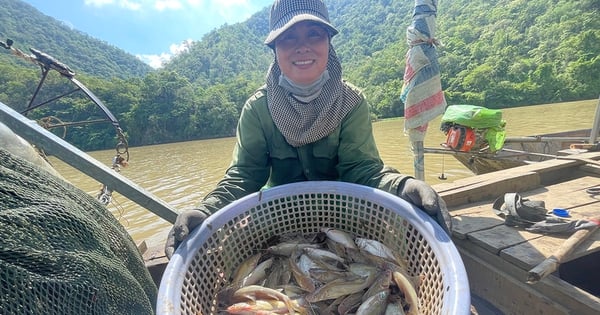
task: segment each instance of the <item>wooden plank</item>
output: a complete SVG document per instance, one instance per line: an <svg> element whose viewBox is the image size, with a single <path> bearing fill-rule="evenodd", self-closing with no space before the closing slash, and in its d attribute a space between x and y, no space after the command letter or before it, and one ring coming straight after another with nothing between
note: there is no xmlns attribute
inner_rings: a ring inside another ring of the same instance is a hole
<svg viewBox="0 0 600 315"><path fill-rule="evenodd" d="M527 271L517 267L501 258L465 240L456 240L455 243L460 253L467 272L471 291L487 300L507 314L560 314L597 315L600 304L600 299L553 275L549 276L535 284L526 284Z"/></svg>
<svg viewBox="0 0 600 315"><path fill-rule="evenodd" d="M539 238L533 239L526 243L519 244L515 246L507 248L501 251L500 256L510 262L526 270L534 267L550 256L561 244L565 242L569 235L547 235ZM565 261L569 261L587 255L593 252L600 251L600 232L597 231L583 242L575 249L570 257Z"/></svg>
<svg viewBox="0 0 600 315"><path fill-rule="evenodd" d="M540 200L545 202L546 208L550 211L554 208L563 208L571 210L572 219L583 219L582 212L576 209L588 205L597 204L598 213L587 213L587 215L600 215L600 199L587 193L586 189L600 185L600 178L593 176L586 176L580 178L522 193L522 197L534 200Z"/></svg>
<svg viewBox="0 0 600 315"><path fill-rule="evenodd" d="M525 191L539 186L539 176L535 173L526 173L524 174L514 174L510 177L495 177L487 179L483 181L475 182L460 186L456 186L449 190L437 190L450 208L455 206L487 200L494 199L507 192Z"/></svg>
<svg viewBox="0 0 600 315"><path fill-rule="evenodd" d="M486 202L475 203L472 207L458 208L454 209L451 213L453 218L453 236L462 239L466 239L469 233L471 233L487 229L504 224L504 220L495 214L492 209L491 202L486 201Z"/></svg>
<svg viewBox="0 0 600 315"><path fill-rule="evenodd" d="M438 184L433 186L435 190L439 192L446 202L449 207L453 207L465 204L493 198L497 195L508 192L518 192L532 190L542 185L553 184L573 177L581 167L587 165L587 161L591 162L600 159L600 152L590 152L562 159L551 160L480 175L458 180L454 182Z"/></svg>
<svg viewBox="0 0 600 315"><path fill-rule="evenodd" d="M527 232L527 231L504 225L500 225L492 228L474 232L468 234L468 238L473 243L495 254L499 254L504 249L530 241L542 236L538 234Z"/></svg>
<svg viewBox="0 0 600 315"><path fill-rule="evenodd" d="M568 309L556 302L546 297L535 289L535 287L529 286L514 278L512 273L504 271L485 261L480 254L474 254L461 245L459 250L467 272L471 291L489 301L498 308L505 314L542 314L557 315L570 314Z"/></svg>
<svg viewBox="0 0 600 315"><path fill-rule="evenodd" d="M473 242L495 253L504 251L509 260L523 268L527 268L539 261L540 257L547 255L555 248L557 241L549 242L546 247L544 241L538 241L534 245L521 245L523 242L540 238L540 234L531 233L511 227L500 227L504 221L492 211L493 200L475 203L470 203L461 207L454 207L451 212L453 219L453 235L460 239L471 238ZM597 206L600 201L586 193L586 189L600 184L600 178L587 176L562 183L536 189L522 193L523 197L532 200L540 200L545 201L547 206L566 208L572 210L572 219L580 219L596 215L596 211L600 211L600 207ZM516 250L518 254L513 254L509 247L521 244ZM523 239L523 235L528 236ZM486 244L489 240L490 244Z"/></svg>

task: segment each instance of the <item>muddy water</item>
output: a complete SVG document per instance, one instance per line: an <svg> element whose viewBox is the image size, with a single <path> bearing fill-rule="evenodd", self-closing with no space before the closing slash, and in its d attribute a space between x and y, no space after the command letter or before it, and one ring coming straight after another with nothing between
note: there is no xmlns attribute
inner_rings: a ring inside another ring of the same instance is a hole
<svg viewBox="0 0 600 315"><path fill-rule="evenodd" d="M130 165L122 170L121 174L179 210L191 207L210 191L221 177L229 163L235 138L215 139L130 148ZM537 106L521 107L503 110L503 117L507 122L506 126L507 136L522 136L576 129L590 128L593 122L597 100ZM137 242L146 240L150 246L161 244L170 227L169 223L115 192L109 208L125 227ZM413 159L408 140L403 131L404 118L374 122L374 131L380 154L385 162L405 173L414 175ZM445 177L447 182L474 175L450 156L434 155L425 155L425 180L432 185L442 182L441 177ZM58 160L51 158L53 164L61 174L78 187L95 196L101 188L101 184ZM440 118L431 122L425 141L426 147L436 147L445 140L444 134L439 131ZM111 150L87 152L93 157L109 165L115 152Z"/></svg>

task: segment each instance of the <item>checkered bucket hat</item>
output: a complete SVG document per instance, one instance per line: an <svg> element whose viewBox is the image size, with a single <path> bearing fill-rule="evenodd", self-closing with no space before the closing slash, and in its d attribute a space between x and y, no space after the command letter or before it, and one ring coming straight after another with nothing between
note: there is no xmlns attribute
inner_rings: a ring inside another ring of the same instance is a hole
<svg viewBox="0 0 600 315"><path fill-rule="evenodd" d="M331 36L335 35L339 32L330 24L327 8L322 0L276 0L271 8L269 25L270 27L270 31L264 43L272 47L276 38L296 23L303 21L314 21L323 24L328 30Z"/></svg>

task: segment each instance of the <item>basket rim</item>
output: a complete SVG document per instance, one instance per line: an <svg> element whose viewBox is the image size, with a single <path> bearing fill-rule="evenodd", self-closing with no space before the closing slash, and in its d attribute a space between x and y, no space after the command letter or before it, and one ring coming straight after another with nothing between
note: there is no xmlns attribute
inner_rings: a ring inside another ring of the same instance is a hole
<svg viewBox="0 0 600 315"><path fill-rule="evenodd" d="M366 200L375 201L379 204L401 215L411 223L417 222L426 223L418 225L418 231L435 253L444 275L443 282L446 291L443 298L443 305L450 305L452 309L446 310L450 314L470 314L470 291L468 279L460 254L451 239L437 222L423 211L397 196L379 189L358 184L336 181L305 181L277 186L245 196L222 208L210 216L198 227L192 231L187 239L181 243L169 261L165 270L159 286L156 310L158 314L179 314L181 298L181 288L172 284L182 284L188 267L202 244L217 230L226 224L230 219L243 213L251 207L261 203L292 195L311 193L339 193Z"/></svg>

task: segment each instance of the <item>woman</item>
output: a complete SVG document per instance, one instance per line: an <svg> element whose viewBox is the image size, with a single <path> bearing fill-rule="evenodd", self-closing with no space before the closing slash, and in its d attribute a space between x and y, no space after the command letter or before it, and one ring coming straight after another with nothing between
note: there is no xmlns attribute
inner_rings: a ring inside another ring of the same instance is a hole
<svg viewBox="0 0 600 315"><path fill-rule="evenodd" d="M224 177L213 191L208 194L196 209L184 211L178 217L167 239L166 253L169 258L181 241L210 214L237 199L266 187L307 180L336 180L355 183L377 188L395 194L419 207L435 218L449 234L451 221L444 202L434 190L426 183L401 174L396 170L384 165L379 155L373 136L368 105L362 93L355 87L343 80L341 65L331 44L331 38L339 32L330 24L326 7L322 0L275 0L270 13L270 31L264 43L273 49L275 58L267 74L266 84L247 100L238 122L236 143L231 164Z"/></svg>

